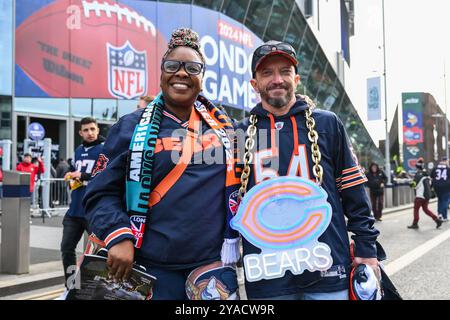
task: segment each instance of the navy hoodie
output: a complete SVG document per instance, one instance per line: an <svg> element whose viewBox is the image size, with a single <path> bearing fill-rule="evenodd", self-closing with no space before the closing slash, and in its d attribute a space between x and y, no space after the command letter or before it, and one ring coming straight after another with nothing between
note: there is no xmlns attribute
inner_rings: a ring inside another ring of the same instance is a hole
<svg viewBox="0 0 450 320"><path fill-rule="evenodd" d="M330 247L334 265L326 272L312 272L306 271L299 275L294 275L288 270L282 278L249 282L245 283L247 296L252 299L272 297L303 292L330 292L343 290L349 288L349 272L351 263L348 231L353 233L352 238L355 243L355 256L368 258L376 256L376 241L379 231L373 227L374 219L371 215L370 203L363 185L367 180L362 172L355 156L343 125L339 118L332 112L314 109L312 115L316 124L315 128L319 136L319 148L322 158L320 163L324 170L322 186L328 195L328 201L332 208L332 220L325 232L318 238L319 242L324 242ZM270 128L274 129L278 137L278 152L279 156L273 157L267 152L271 149L271 136L268 140L268 145L262 147L257 140L257 150L265 153L264 162L253 161L247 191L254 187L256 175L261 183L263 179L275 176L296 175L315 180L312 170L314 164L311 158L311 144L307 136L305 112L307 104L298 98L294 105L286 115L279 117L273 117L273 125L269 117L269 113L259 103L250 113L257 115L257 130L265 129L270 133ZM299 154L307 154L298 162L294 161L294 130L293 119L297 125ZM244 239L243 244L244 255L258 253L262 251ZM277 171L263 169L273 160L279 161ZM238 124L238 129L246 130L250 124L247 117ZM237 165L237 173L243 168Z"/></svg>

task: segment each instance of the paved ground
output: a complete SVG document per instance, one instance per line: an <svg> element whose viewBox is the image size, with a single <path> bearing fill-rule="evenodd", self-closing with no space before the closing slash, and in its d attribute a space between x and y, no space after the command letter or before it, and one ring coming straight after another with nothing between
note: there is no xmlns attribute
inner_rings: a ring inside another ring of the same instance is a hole
<svg viewBox="0 0 450 320"><path fill-rule="evenodd" d="M391 279L397 287L399 291L406 300L414 300L418 299L425 300L431 299L436 300L450 300L450 279L448 275L450 271L450 222L444 223L440 229L436 229L436 224L422 212L420 213L419 230L412 230L405 227L412 223L412 208L398 213L386 215L384 220L376 225L381 232L379 240L387 252L388 259L384 265L388 268L396 265ZM436 212L436 203L430 205L431 210Z"/></svg>
<svg viewBox="0 0 450 320"><path fill-rule="evenodd" d="M412 221L412 209L409 208L398 212L385 214L382 222L377 222L376 226L381 232L379 240L385 249L389 259L383 263L385 268L404 299L409 300L426 300L430 299L443 300L450 300L450 277L446 276L450 273L450 223L444 223L440 229L435 228L435 223L421 211L420 230L411 230L406 228ZM62 225L62 217L54 217L43 222L41 218L33 218L31 228L31 263L40 263L39 268L44 268L57 270L60 263L59 243L61 239ZM62 291L62 286L53 286L45 289L35 290L8 297L12 299L55 299ZM240 289L242 299L246 298L244 289L242 285ZM432 203L429 207L436 213L436 203ZM241 269L238 275L241 283L243 274ZM77 248L81 254L82 243ZM13 280L14 276L8 276Z"/></svg>
<svg viewBox="0 0 450 320"><path fill-rule="evenodd" d="M62 224L63 216L56 216L58 217L46 218L45 219L44 223L41 217L35 217L31 218L30 233L30 263L35 264L53 261L60 261L61 257L60 249L60 245L62 237ZM83 243L80 242L77 248L78 254L82 253L83 247ZM1 227L0 229L0 236L1 234Z"/></svg>

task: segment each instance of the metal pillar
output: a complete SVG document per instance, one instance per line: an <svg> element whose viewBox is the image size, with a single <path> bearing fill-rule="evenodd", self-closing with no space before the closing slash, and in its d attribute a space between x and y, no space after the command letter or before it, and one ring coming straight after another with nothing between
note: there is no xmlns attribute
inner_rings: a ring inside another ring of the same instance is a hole
<svg viewBox="0 0 450 320"><path fill-rule="evenodd" d="M1 222L2 222L1 245L1 270L3 273L20 274L29 273L30 257L30 195L30 174L21 172L11 171L3 171L3 188L2 211Z"/></svg>
<svg viewBox="0 0 450 320"><path fill-rule="evenodd" d="M43 175L44 181L42 188L43 206L43 208L44 212L48 214L48 210L50 207L50 188L51 168L51 149L52 141L50 138L46 138L42 141L44 142L43 157L44 166L45 170Z"/></svg>

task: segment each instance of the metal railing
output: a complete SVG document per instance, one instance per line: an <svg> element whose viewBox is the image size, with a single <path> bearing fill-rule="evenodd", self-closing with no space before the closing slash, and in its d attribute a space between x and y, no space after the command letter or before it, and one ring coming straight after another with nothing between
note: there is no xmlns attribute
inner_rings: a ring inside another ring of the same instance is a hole
<svg viewBox="0 0 450 320"><path fill-rule="evenodd" d="M31 201L31 212L32 216L45 216L49 217L62 215L68 210L71 199L68 182L61 178L40 178L35 183Z"/></svg>
<svg viewBox="0 0 450 320"><path fill-rule="evenodd" d="M403 182L401 183L397 183L388 187L384 188L384 208L391 208L414 203L415 195L414 190L409 184L409 182ZM368 196L370 195L370 190L366 185L365 189Z"/></svg>

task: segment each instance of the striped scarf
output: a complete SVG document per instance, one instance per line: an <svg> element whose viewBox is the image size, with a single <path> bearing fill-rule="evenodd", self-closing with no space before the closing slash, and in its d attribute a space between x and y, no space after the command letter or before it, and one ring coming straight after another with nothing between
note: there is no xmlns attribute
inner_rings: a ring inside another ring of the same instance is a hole
<svg viewBox="0 0 450 320"><path fill-rule="evenodd" d="M137 124L130 144L127 164L126 185L126 196L127 212L130 219L131 228L134 236L134 245L137 249L141 247L144 234L147 217L151 209L149 205L151 189L153 164L158 133L162 119L162 114L164 106L164 98L161 92L146 108L143 113L139 123ZM225 199L228 200L231 193L235 191L231 186L235 184L232 180L234 179L233 172L234 158L229 134L233 129L231 121L227 115L216 107L208 100L204 96L199 96L194 104L195 110L194 112L198 112L203 120L208 124L217 136L225 149L226 161L227 168L225 192ZM236 238L238 235L229 228L229 218L226 218L227 222L227 227L225 233L224 238ZM225 207L228 203L226 200Z"/></svg>

